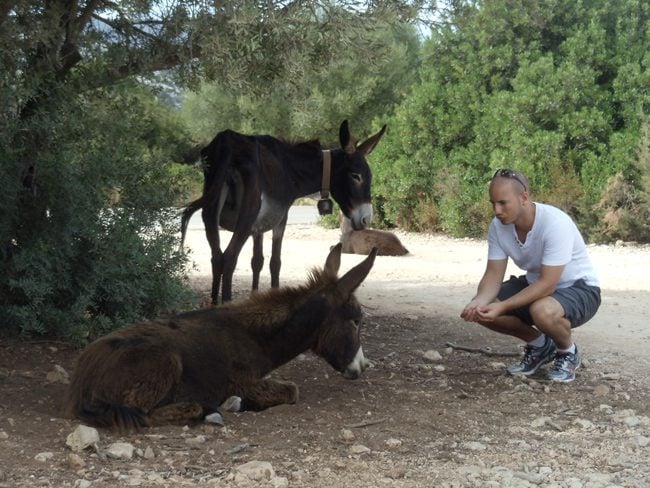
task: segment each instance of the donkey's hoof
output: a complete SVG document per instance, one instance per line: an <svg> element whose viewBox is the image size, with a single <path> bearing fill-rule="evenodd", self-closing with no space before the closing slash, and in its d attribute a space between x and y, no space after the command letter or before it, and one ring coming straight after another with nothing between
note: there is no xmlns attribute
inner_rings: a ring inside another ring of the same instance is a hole
<svg viewBox="0 0 650 488"><path fill-rule="evenodd" d="M218 425L223 426L224 424L223 418L219 412L214 412L210 414L205 416L205 422L206 422Z"/></svg>
<svg viewBox="0 0 650 488"><path fill-rule="evenodd" d="M225 411L232 412L237 412L241 411L242 398L236 396L231 396L223 402L221 406Z"/></svg>

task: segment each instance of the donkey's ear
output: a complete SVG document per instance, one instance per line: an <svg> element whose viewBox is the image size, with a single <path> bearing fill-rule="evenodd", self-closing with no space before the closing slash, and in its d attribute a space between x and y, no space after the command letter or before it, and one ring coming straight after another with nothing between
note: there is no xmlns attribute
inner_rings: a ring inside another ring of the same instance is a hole
<svg viewBox="0 0 650 488"><path fill-rule="evenodd" d="M351 136L348 125L348 121L344 120L341 125L339 131L339 138L342 149L348 154L353 154L356 150L356 140Z"/></svg>
<svg viewBox="0 0 650 488"><path fill-rule="evenodd" d="M347 296L351 295L365 279L373 266L375 258L378 252L378 248L374 247L366 259L350 270L338 280L337 286L340 292Z"/></svg>
<svg viewBox="0 0 650 488"><path fill-rule="evenodd" d="M387 126L385 124L380 131L376 134L370 137L359 146L358 150L362 155L366 156L371 153L379 141L382 137L385 131Z"/></svg>
<svg viewBox="0 0 650 488"><path fill-rule="evenodd" d="M337 274L340 266L341 260L342 243L340 241L338 244L332 247L328 256L325 263L325 270L329 273L335 275Z"/></svg>

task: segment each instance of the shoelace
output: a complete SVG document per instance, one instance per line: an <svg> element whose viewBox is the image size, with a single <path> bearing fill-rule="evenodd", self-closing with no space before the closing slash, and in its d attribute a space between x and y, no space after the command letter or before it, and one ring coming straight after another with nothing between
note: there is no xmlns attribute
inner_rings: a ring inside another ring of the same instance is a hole
<svg viewBox="0 0 650 488"><path fill-rule="evenodd" d="M526 346L524 349L524 355L522 358L521 363L527 365L528 365L532 363L533 353L535 348L532 346Z"/></svg>
<svg viewBox="0 0 650 488"><path fill-rule="evenodd" d="M553 363L552 370L563 370L567 369L567 365L572 362L573 358L575 355L571 353L561 354L562 353L557 353Z"/></svg>

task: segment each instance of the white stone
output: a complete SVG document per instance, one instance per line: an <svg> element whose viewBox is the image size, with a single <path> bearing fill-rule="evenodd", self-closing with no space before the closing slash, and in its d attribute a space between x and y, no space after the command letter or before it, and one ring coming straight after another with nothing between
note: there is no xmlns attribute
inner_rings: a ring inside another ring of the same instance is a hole
<svg viewBox="0 0 650 488"><path fill-rule="evenodd" d="M569 478L566 482L567 487L570 488L583 488L584 484L580 479L576 478Z"/></svg>
<svg viewBox="0 0 650 488"><path fill-rule="evenodd" d="M340 436L342 440L347 441L352 441L355 439L355 435L351 430L347 429L342 429L340 433Z"/></svg>
<svg viewBox="0 0 650 488"><path fill-rule="evenodd" d="M495 370L501 370L506 368L506 364L503 362L499 362L493 361L489 363L488 363L490 367L491 368Z"/></svg>
<svg viewBox="0 0 650 488"><path fill-rule="evenodd" d="M144 482L144 481L141 477L137 476L126 476L122 478L122 481L125 486L141 486Z"/></svg>
<svg viewBox="0 0 650 488"><path fill-rule="evenodd" d="M542 484L545 478L541 475L536 473L518 472L515 472L514 477L528 482L537 485Z"/></svg>
<svg viewBox="0 0 650 488"><path fill-rule="evenodd" d="M222 416L217 412L214 412L206 416L204 420L209 423L223 426L224 425L224 421Z"/></svg>
<svg viewBox="0 0 650 488"><path fill-rule="evenodd" d="M93 446L99 442L100 438L97 429L83 425L79 425L72 433L67 436L66 444L73 452L80 452L89 447Z"/></svg>
<svg viewBox="0 0 650 488"><path fill-rule="evenodd" d="M583 429L592 429L595 425L590 421L586 419L578 418L573 421L574 425L578 426Z"/></svg>
<svg viewBox="0 0 650 488"><path fill-rule="evenodd" d="M636 442L639 447L646 447L650 446L650 437L644 436L639 436L636 438Z"/></svg>
<svg viewBox="0 0 650 488"><path fill-rule="evenodd" d="M46 462L50 460L54 457L54 453L52 452L42 452L35 455L34 459L40 462Z"/></svg>
<svg viewBox="0 0 650 488"><path fill-rule="evenodd" d="M77 471L84 468L86 463L85 462L78 454L74 453L69 453L68 458L68 464L73 470Z"/></svg>
<svg viewBox="0 0 650 488"><path fill-rule="evenodd" d="M354 445L349 448L349 453L353 455L360 455L368 453L371 451L368 447L358 444Z"/></svg>
<svg viewBox="0 0 650 488"><path fill-rule="evenodd" d="M249 479L257 481L262 480L270 480L275 477L275 472L271 463L263 461L255 461L255 460L236 467L235 469L238 474L245 476Z"/></svg>
<svg viewBox="0 0 650 488"><path fill-rule="evenodd" d="M288 478L284 477L274 477L271 481L271 485L275 488L286 488L290 485L289 484Z"/></svg>
<svg viewBox="0 0 650 488"><path fill-rule="evenodd" d="M147 481L154 483L157 485L166 485L166 480L160 474L156 473L151 473L147 474Z"/></svg>
<svg viewBox="0 0 650 488"><path fill-rule="evenodd" d="M609 386L605 384L599 384L594 388L593 392L594 396L601 397L607 396L610 392L611 390Z"/></svg>
<svg viewBox="0 0 650 488"><path fill-rule="evenodd" d="M480 442L474 441L470 442L467 442L463 445L468 449L474 451L482 451L487 449L486 445Z"/></svg>
<svg viewBox="0 0 650 488"><path fill-rule="evenodd" d="M441 360L442 358L441 354L438 351L434 350L428 350L423 354L423 358L428 361L432 362L436 362Z"/></svg>
<svg viewBox="0 0 650 488"><path fill-rule="evenodd" d="M185 441L188 446L194 448L198 448L207 441L207 438L203 435L198 435L197 437L191 438L186 439Z"/></svg>
<svg viewBox="0 0 650 488"><path fill-rule="evenodd" d="M106 454L109 458L118 459L131 459L133 456L135 448L132 444L123 442L116 442L108 446L106 450Z"/></svg>
<svg viewBox="0 0 650 488"><path fill-rule="evenodd" d="M155 454L153 450L150 446L146 446L148 447L144 450L143 457L145 459L149 459L147 460L153 459L155 458Z"/></svg>
<svg viewBox="0 0 650 488"><path fill-rule="evenodd" d="M385 440L385 444L388 448L393 449L400 447L402 445L402 441L398 439L394 438L390 438Z"/></svg>
<svg viewBox="0 0 650 488"><path fill-rule="evenodd" d="M612 415L613 413L613 407L609 405L605 404L601 404L600 406L599 404L599 410L602 412L607 415Z"/></svg>
<svg viewBox="0 0 650 488"><path fill-rule="evenodd" d="M539 428L537 427L542 427L551 421L550 417L539 417L531 422L531 426L534 427Z"/></svg>
<svg viewBox="0 0 650 488"><path fill-rule="evenodd" d="M241 408L242 399L238 396L231 396L223 402L221 406L225 411L232 412L240 412Z"/></svg>
<svg viewBox="0 0 650 488"><path fill-rule="evenodd" d="M68 372L64 368L59 365L54 365L54 369L52 371L48 372L46 376L46 380L50 382L56 382L66 384L70 384L69 376Z"/></svg>
<svg viewBox="0 0 650 488"><path fill-rule="evenodd" d="M607 473L587 473L587 477L590 482L603 486L609 485L613 476Z"/></svg>

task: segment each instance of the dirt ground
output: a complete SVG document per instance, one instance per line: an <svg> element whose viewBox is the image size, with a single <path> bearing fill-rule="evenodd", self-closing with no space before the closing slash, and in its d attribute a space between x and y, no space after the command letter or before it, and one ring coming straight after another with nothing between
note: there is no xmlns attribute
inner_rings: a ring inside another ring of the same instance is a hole
<svg viewBox="0 0 650 488"><path fill-rule="evenodd" d="M403 257L378 257L373 269L357 294L367 311L363 335L364 351L373 364L358 381L346 380L309 352L274 372L272 376L296 382L300 389L300 402L257 413L224 414L226 426L164 427L127 435L100 430L98 443L77 454L66 447L66 438L80 423L59 417L59 402L79 351L59 342L0 340L0 488L41 486L64 487L164 486L381 487L650 487L650 247L631 245L589 247L602 281L603 304L595 319L575 331L574 337L583 354L583 366L572 384L549 384L538 377L529 380L507 377L503 369L522 350L514 340L491 333L459 319L459 312L472 295L485 265L485 242L401 233L397 233L411 253ZM311 266L320 266L339 233L306 223L288 226L283 253L282 284L301 284ZM209 294L209 253L201 229L192 229L187 239L197 265L191 280L202 298ZM240 257L234 286L240 296L250 288L250 243ZM362 256L344 255L342 271L360 261ZM116 455L114 443L126 443L126 453ZM261 285L268 286L268 270L264 271Z"/></svg>

